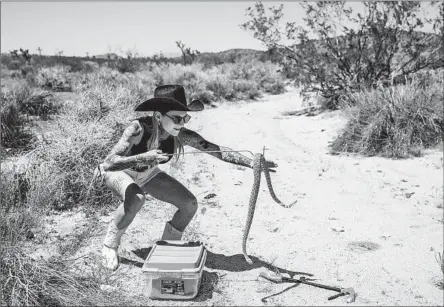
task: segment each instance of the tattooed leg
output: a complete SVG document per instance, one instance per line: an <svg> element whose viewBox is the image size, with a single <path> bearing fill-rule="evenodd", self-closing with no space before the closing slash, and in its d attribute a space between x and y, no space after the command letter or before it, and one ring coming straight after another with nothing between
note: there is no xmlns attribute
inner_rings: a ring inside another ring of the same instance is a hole
<svg viewBox="0 0 444 307"><path fill-rule="evenodd" d="M110 223L105 237L103 242L102 255L102 263L104 267L113 270L117 269L119 263L117 250L120 244L121 238L143 204L145 199L143 193L140 188L129 175L122 171L117 172L108 172L104 174L105 183L122 202L122 203L115 212L114 218Z"/></svg>
<svg viewBox="0 0 444 307"><path fill-rule="evenodd" d="M105 183L122 202L115 212L114 217L114 221L118 229L122 229L128 227L138 212L142 207L145 201L144 193L131 177L126 173L122 171L116 172L105 172Z"/></svg>

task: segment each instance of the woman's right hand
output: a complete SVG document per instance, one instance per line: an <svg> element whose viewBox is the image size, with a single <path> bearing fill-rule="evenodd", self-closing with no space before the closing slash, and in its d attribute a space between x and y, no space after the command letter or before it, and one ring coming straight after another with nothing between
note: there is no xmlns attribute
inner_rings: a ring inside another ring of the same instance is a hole
<svg viewBox="0 0 444 307"><path fill-rule="evenodd" d="M164 154L161 150L155 149L156 150L151 150L147 152L140 154L140 157L143 163L148 164L164 162L168 160L169 159L169 155L165 153Z"/></svg>

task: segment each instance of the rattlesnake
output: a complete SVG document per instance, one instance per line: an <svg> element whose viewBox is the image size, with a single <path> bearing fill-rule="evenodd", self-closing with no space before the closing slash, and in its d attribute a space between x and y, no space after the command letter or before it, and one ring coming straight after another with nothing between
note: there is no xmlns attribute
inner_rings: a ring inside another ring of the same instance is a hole
<svg viewBox="0 0 444 307"><path fill-rule="evenodd" d="M249 232L253 219L255 211L257 199L259 191L261 178L261 173L263 170L269 191L274 201L281 205L282 207L287 208L291 207L297 200L289 205L284 204L279 200L275 194L273 189L269 172L264 156L260 152L254 155L253 168L254 178L253 184L250 196L249 205L245 227L243 233L242 252L246 260L250 265L254 262L248 257L246 250L246 244Z"/></svg>

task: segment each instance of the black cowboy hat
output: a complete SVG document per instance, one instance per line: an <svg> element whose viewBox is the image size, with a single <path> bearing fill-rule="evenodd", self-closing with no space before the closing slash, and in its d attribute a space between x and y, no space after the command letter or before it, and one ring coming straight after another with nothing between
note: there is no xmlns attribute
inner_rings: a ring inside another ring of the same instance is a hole
<svg viewBox="0 0 444 307"><path fill-rule="evenodd" d="M182 85L162 85L157 87L154 91L154 98L149 99L138 104L136 106L134 110L143 112L148 111L153 111L166 112L175 110L180 111L200 111L204 109L204 104L199 100L193 100L188 104L186 100L185 91Z"/></svg>

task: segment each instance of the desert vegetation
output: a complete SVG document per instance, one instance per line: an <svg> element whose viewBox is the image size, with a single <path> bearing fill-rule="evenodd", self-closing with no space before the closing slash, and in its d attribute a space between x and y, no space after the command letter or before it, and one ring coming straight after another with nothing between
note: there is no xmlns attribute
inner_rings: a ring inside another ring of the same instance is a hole
<svg viewBox="0 0 444 307"><path fill-rule="evenodd" d="M212 63L211 55L201 62L178 62L159 57L145 59L129 52L126 57L98 59L67 58L59 54L53 57L34 55L25 59L19 53L11 55L2 55L2 120L2 182L1 193L3 205L1 209L2 225L2 280L4 301L12 305L46 304L71 305L77 303L92 304L114 302L111 295L100 294L100 278L90 276L86 278L70 273L61 256L44 263L26 257L26 242L32 241L33 233L41 230L41 218L50 212L82 207L92 216L99 214L116 205L116 199L98 182L92 182L92 171L108 152L117 139L130 119L136 117L133 108L136 103L151 96L155 86L169 83L182 84L187 90L188 99L200 99L210 106L227 101L250 100L259 98L263 93L278 94L285 91L285 77L278 72L280 65L268 60L260 60L250 53L240 57L232 63L222 59L218 65ZM52 127L43 134L36 128L41 124ZM73 100L59 98L68 93Z"/></svg>
<svg viewBox="0 0 444 307"><path fill-rule="evenodd" d="M83 276L71 271L61 257L45 262L27 257L35 232L42 228L43 218L51 212L81 207L92 217L116 206L116 199L98 182L92 182L93 171L119 137L128 121L137 116L132 109L136 103L151 96L155 86L171 83L183 84L189 99L199 99L212 108L224 103L255 100L265 94L274 95L284 93L287 85L299 86L309 105L319 105L323 111L342 110L348 117L348 124L331 146L332 151L393 158L420 156L424 150L442 145L443 128L444 75L443 52L443 3L434 4L441 14L436 20L421 19L417 13L421 6L419 2L367 2L365 14L357 16L342 2L329 3L301 4L306 14L306 26L287 23L285 33L279 32L279 22L283 15L283 6L271 8L269 12L259 2L246 11L249 19L242 27L264 43L268 51L231 50L214 54L193 50L180 41L175 42L183 54L178 58L166 58L161 54L150 57L141 57L131 51L122 57L109 54L104 56L68 57L61 52L53 56L32 54L21 48L1 56L2 99L1 114L1 192L2 205L0 213L2 246L0 258L2 291L2 301L7 305L78 305L116 304L116 297L100 290L101 279L96 276ZM338 27L335 22L345 18L354 22L357 28ZM418 30L426 23L433 24L436 34L427 34ZM42 134L36 127L42 124L49 128ZM284 36L291 42L287 44L279 42ZM70 99L63 99L68 92Z"/></svg>
<svg viewBox="0 0 444 307"><path fill-rule="evenodd" d="M420 13L424 6L418 2L364 2L365 13L355 12L344 2L301 3L305 13L304 26L289 22L282 24L284 14L283 5L270 7L268 13L261 1L246 10L249 20L240 27L250 32L269 49L280 56L280 62L301 88L301 93L306 100L312 102L314 96L322 109L336 110L345 109L351 117L348 126L333 144L332 150L354 152L365 155L378 155L394 157L407 157L419 150L440 143L443 130L443 63L444 3L430 3L439 12L435 19L425 17ZM433 25L434 33L420 32L426 23Z"/></svg>

